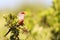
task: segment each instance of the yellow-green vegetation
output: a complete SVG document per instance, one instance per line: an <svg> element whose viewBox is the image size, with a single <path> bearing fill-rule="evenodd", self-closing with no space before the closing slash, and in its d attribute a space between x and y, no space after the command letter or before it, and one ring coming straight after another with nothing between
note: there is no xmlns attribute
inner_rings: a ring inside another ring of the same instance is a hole
<svg viewBox="0 0 60 40"><path fill-rule="evenodd" d="M24 27L28 29L27 30L30 32L26 33L24 31L23 35L22 32L19 28L20 31L19 36L20 40L60 40L60 0L53 0L53 6L48 9L44 10L46 9L42 9L42 11L39 7L39 10L35 9L33 7L31 8L32 7L21 8L21 11L20 9L16 11L6 11L8 10L0 12L0 40L10 40L11 31L6 37L4 37L5 33L9 30L9 27L5 27L6 22L4 18L3 17L11 13L11 14L15 15L22 11L25 11L26 12L25 17L24 23ZM34 9L33 11L32 8L33 8ZM14 23L16 20L13 22ZM9 17L9 16L8 15L8 17Z"/></svg>

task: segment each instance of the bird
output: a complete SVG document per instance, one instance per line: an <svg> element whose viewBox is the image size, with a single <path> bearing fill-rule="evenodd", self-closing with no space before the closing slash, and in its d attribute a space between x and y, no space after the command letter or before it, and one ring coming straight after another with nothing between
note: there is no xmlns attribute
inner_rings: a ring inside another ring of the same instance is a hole
<svg viewBox="0 0 60 40"><path fill-rule="evenodd" d="M18 15L18 24L20 25L24 25L23 21L24 23L25 12L19 12Z"/></svg>

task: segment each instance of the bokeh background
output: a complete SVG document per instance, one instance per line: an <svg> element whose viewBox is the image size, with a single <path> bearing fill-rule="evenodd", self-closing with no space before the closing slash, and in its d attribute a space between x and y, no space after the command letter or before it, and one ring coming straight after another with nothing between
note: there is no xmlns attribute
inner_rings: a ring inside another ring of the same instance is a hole
<svg viewBox="0 0 60 40"><path fill-rule="evenodd" d="M9 38L11 34L11 32L6 36L8 37L4 37L4 34L10 29L6 27L5 28L5 23L6 23L4 18L2 17L5 16L8 14L12 13L13 14L17 14L22 11L26 12L24 23L26 28L29 30L30 30L31 33L30 34L26 33L23 33L23 35L20 31L20 36L18 37L22 40L60 40L60 0L0 0L0 40L9 40Z"/></svg>

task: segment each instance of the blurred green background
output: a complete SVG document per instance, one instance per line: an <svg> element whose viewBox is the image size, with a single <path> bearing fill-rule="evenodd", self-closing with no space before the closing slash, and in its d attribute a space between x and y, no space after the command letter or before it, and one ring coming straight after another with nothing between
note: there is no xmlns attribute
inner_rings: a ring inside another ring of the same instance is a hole
<svg viewBox="0 0 60 40"><path fill-rule="evenodd" d="M31 4L27 5L23 4L21 7L16 10L10 10L8 9L4 10L0 10L0 40L9 40L9 38L11 34L10 32L7 36L8 37L4 37L4 34L10 29L6 27L5 26L6 23L4 18L2 17L11 13L14 14L20 13L18 12L25 11L26 13L24 23L26 28L32 33L28 34L30 33L23 33L23 35L20 31L20 36L19 36L21 40L60 40L60 0L52 0L52 4L54 4L48 8L45 8L45 7L41 5L42 6L38 5Z"/></svg>

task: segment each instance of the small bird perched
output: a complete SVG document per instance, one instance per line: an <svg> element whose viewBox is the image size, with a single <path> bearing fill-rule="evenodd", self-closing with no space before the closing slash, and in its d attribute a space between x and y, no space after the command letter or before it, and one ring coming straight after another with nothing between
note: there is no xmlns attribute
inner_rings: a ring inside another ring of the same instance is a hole
<svg viewBox="0 0 60 40"><path fill-rule="evenodd" d="M5 38L7 36L10 31L14 34L10 36L10 40L12 40L13 37L13 39L17 38L19 40L19 36L18 38L19 34L19 29L16 28L18 28L22 29L24 33L25 31L27 34L28 30L24 27L22 28L18 26L23 26L25 24L23 23L24 21L25 12L21 12L17 15L18 21L14 23L15 24L11 26L9 30L4 36Z"/></svg>
<svg viewBox="0 0 60 40"><path fill-rule="evenodd" d="M25 13L26 12L20 12L18 15L18 23L19 25L23 25L24 23L23 24Z"/></svg>
<svg viewBox="0 0 60 40"><path fill-rule="evenodd" d="M24 23L25 12L20 12L18 15L18 25L19 23L18 27L19 25L23 26L24 25L23 21ZM22 28L22 29L24 32L28 32L26 28Z"/></svg>

